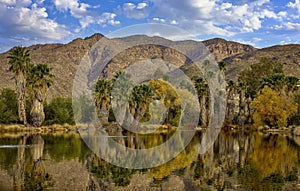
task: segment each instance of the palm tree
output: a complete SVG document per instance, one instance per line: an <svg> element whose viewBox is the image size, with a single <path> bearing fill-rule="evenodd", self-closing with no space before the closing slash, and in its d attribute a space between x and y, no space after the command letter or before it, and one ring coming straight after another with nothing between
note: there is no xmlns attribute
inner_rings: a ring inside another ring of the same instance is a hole
<svg viewBox="0 0 300 191"><path fill-rule="evenodd" d="M15 74L15 79L17 95L18 105L18 113L20 121L25 125L27 125L26 114L26 76L27 66L30 62L30 51L25 49L24 47L18 46L12 50L7 58L9 59L8 64L9 62L10 66L9 70Z"/></svg>
<svg viewBox="0 0 300 191"><path fill-rule="evenodd" d="M277 91L280 91L284 87L286 82L285 79L285 75L281 73L276 73L276 74L269 76L263 77L260 83L260 89L262 89L266 86L268 86L273 89Z"/></svg>
<svg viewBox="0 0 300 191"><path fill-rule="evenodd" d="M235 85L234 81L230 80L227 85L227 100L226 117L226 121L230 123L232 123L234 119L234 109L235 105L234 100L234 93L236 89L236 85Z"/></svg>
<svg viewBox="0 0 300 191"><path fill-rule="evenodd" d="M225 79L225 77L226 65L224 61L220 61L219 63L218 61L218 65L220 72L220 74L223 79Z"/></svg>
<svg viewBox="0 0 300 191"><path fill-rule="evenodd" d="M145 84L140 84L142 85L136 86L134 87L132 93L130 97L129 104L130 108L130 112L133 116L136 121L140 121L143 117L145 114L150 102L152 101L154 94L152 90L149 86Z"/></svg>
<svg viewBox="0 0 300 191"><path fill-rule="evenodd" d="M128 115L130 111L128 111L128 104L130 96L130 91L133 87L133 83L131 79L131 75L125 72L118 72L112 81L114 84L112 91L114 102L112 102L112 106L115 113L114 113L118 122L123 125L126 125L127 122L126 115Z"/></svg>
<svg viewBox="0 0 300 191"><path fill-rule="evenodd" d="M107 123L108 121L110 105L111 95L111 91L112 85L111 81L110 81L103 79L99 79L96 84L95 88L95 92L94 96L96 108L100 124L101 123Z"/></svg>
<svg viewBox="0 0 300 191"><path fill-rule="evenodd" d="M247 107L246 98L246 93L247 87L245 83L243 82L239 82L238 86L239 98L239 108L238 117L237 121L239 125L244 125L244 124L246 120L246 109L247 111L246 105Z"/></svg>
<svg viewBox="0 0 300 191"><path fill-rule="evenodd" d="M296 77L292 76L286 76L285 79L285 83L287 87L287 90L293 92L294 92L298 89L297 85L299 81L300 80Z"/></svg>
<svg viewBox="0 0 300 191"><path fill-rule="evenodd" d="M43 103L45 99L48 88L53 84L52 80L54 76L51 72L52 68L49 68L47 64L39 64L35 66L32 65L28 68L30 68L30 72L28 74L28 86L32 93L33 93L33 97L32 106L30 113L32 124L32 125L37 126L41 126L45 118Z"/></svg>
<svg viewBox="0 0 300 191"><path fill-rule="evenodd" d="M193 77L192 79L195 85L195 88L198 94L199 103L200 109L200 124L204 126L207 126L208 122L208 118L209 112L207 108L208 108L208 98L209 90L208 85L204 79L200 77Z"/></svg>

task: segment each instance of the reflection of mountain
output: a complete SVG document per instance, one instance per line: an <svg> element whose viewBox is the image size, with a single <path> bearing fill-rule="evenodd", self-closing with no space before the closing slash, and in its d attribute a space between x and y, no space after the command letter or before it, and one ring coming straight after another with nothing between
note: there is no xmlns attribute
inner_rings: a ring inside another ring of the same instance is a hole
<svg viewBox="0 0 300 191"><path fill-rule="evenodd" d="M50 190L120 190L124 191L135 190L179 190L255 190L293 190L297 190L297 184L300 174L300 148L290 139L281 135L271 135L249 134L242 132L235 133L220 133L213 147L209 148L205 154L199 156L198 151L204 133L197 134L188 147L172 160L160 166L151 169L141 170L134 170L118 167L110 164L91 153L82 141L79 135L49 136L28 136L15 139L0 139L0 144L5 145L9 143L19 144L15 150L0 149L0 190L12 190L15 183L14 189L19 190L26 188L30 190L50 186ZM145 138L134 139L130 143L132 148L138 148L142 145L147 147L164 140L162 135L158 138L148 142ZM123 136L121 144L128 144L128 138Z"/></svg>
<svg viewBox="0 0 300 191"><path fill-rule="evenodd" d="M294 157L298 151L293 146L289 145L290 141L283 136L279 136L270 135L265 137L257 134L250 135L239 131L238 133L228 134L221 133L215 143L213 147L209 148L204 155L197 155L197 149L199 146L199 139L195 138L185 151L180 154L174 159L161 166L145 171L129 171L125 169L111 165L93 155L90 159L88 166L93 176L90 180L90 186L103 190L162 190L212 190L216 189L221 190L225 189L242 190L270 190L279 189L293 185L295 180L298 180L299 162L298 158ZM121 180L125 183L124 187L115 187L120 184Z"/></svg>

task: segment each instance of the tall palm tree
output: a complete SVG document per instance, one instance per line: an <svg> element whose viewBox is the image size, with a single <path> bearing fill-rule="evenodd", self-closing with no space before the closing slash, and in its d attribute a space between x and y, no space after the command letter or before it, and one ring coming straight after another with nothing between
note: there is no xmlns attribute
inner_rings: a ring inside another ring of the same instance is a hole
<svg viewBox="0 0 300 191"><path fill-rule="evenodd" d="M99 120L99 122L103 123L107 123L108 121L110 105L111 95L111 91L112 85L111 81L110 81L103 79L99 79L96 84L95 89L94 97L95 101L96 108Z"/></svg>
<svg viewBox="0 0 300 191"><path fill-rule="evenodd" d="M228 123L232 123L234 119L234 110L235 106L234 99L234 93L236 89L236 85L235 85L234 81L230 80L227 85L227 101L226 116L226 120Z"/></svg>
<svg viewBox="0 0 300 191"><path fill-rule="evenodd" d="M49 87L53 84L52 80L54 76L51 72L52 68L49 68L47 64L39 64L35 66L31 65L30 64L30 69L28 73L28 86L31 91L33 95L32 106L30 113L32 124L32 125L37 126L41 126L45 118L43 103L46 97L46 93Z"/></svg>
<svg viewBox="0 0 300 191"><path fill-rule="evenodd" d="M209 116L208 105L209 89L208 85L204 79L200 77L193 77L192 79L194 83L196 91L197 91L198 95L200 110L200 124L203 126L207 126L208 124L208 114Z"/></svg>
<svg viewBox="0 0 300 191"><path fill-rule="evenodd" d="M9 59L8 64L9 62L10 66L9 70L15 74L15 79L17 95L18 105L18 113L20 121L25 125L27 125L26 112L26 96L25 98L26 92L26 76L27 66L30 62L30 51L25 49L24 47L18 46L12 50L7 58Z"/></svg>
<svg viewBox="0 0 300 191"><path fill-rule="evenodd" d="M128 111L128 104L130 95L130 91L134 86L133 87L133 82L131 78L131 75L125 72L119 72L113 77L115 78L111 80L114 84L112 91L114 102L112 102L112 108L114 109L114 113L118 122L123 125L126 125L127 122L126 115L128 115L130 111Z"/></svg>
<svg viewBox="0 0 300 191"><path fill-rule="evenodd" d="M239 98L239 108L238 117L237 121L239 125L244 125L244 124L246 120L246 112L247 108L245 107L247 107L246 98L246 93L247 87L245 83L243 82L239 82L238 86Z"/></svg>

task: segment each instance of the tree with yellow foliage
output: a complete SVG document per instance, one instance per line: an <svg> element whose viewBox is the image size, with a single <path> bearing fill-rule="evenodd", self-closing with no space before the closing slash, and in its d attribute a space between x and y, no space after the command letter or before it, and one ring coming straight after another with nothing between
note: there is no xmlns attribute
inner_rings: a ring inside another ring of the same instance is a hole
<svg viewBox="0 0 300 191"><path fill-rule="evenodd" d="M284 127L287 125L287 121L290 116L297 112L297 105L293 102L292 97L294 96L290 96L285 93L284 94L284 90L278 91L276 91L267 86L265 86L258 94L251 104L251 106L255 111L253 117L254 122L257 126L266 125L267 125L273 128Z"/></svg>

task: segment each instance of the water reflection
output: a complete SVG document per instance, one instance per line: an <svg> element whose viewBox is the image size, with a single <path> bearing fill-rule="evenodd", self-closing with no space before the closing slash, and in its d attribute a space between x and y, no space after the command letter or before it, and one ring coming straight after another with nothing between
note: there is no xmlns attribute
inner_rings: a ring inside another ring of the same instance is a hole
<svg viewBox="0 0 300 191"><path fill-rule="evenodd" d="M186 149L170 161L163 165L151 169L135 170L118 167L108 163L95 155L86 147L78 134L44 135L37 134L33 135L9 136L0 136L0 190L119 190L246 190L299 190L300 160L300 148L298 144L299 140L285 135L278 135L239 132L233 133L221 133L213 146L203 155L199 155L200 141L205 132L196 135ZM135 148L150 148L154 145L159 144L169 137L165 134L158 134L152 137L119 136L118 141L122 144Z"/></svg>

